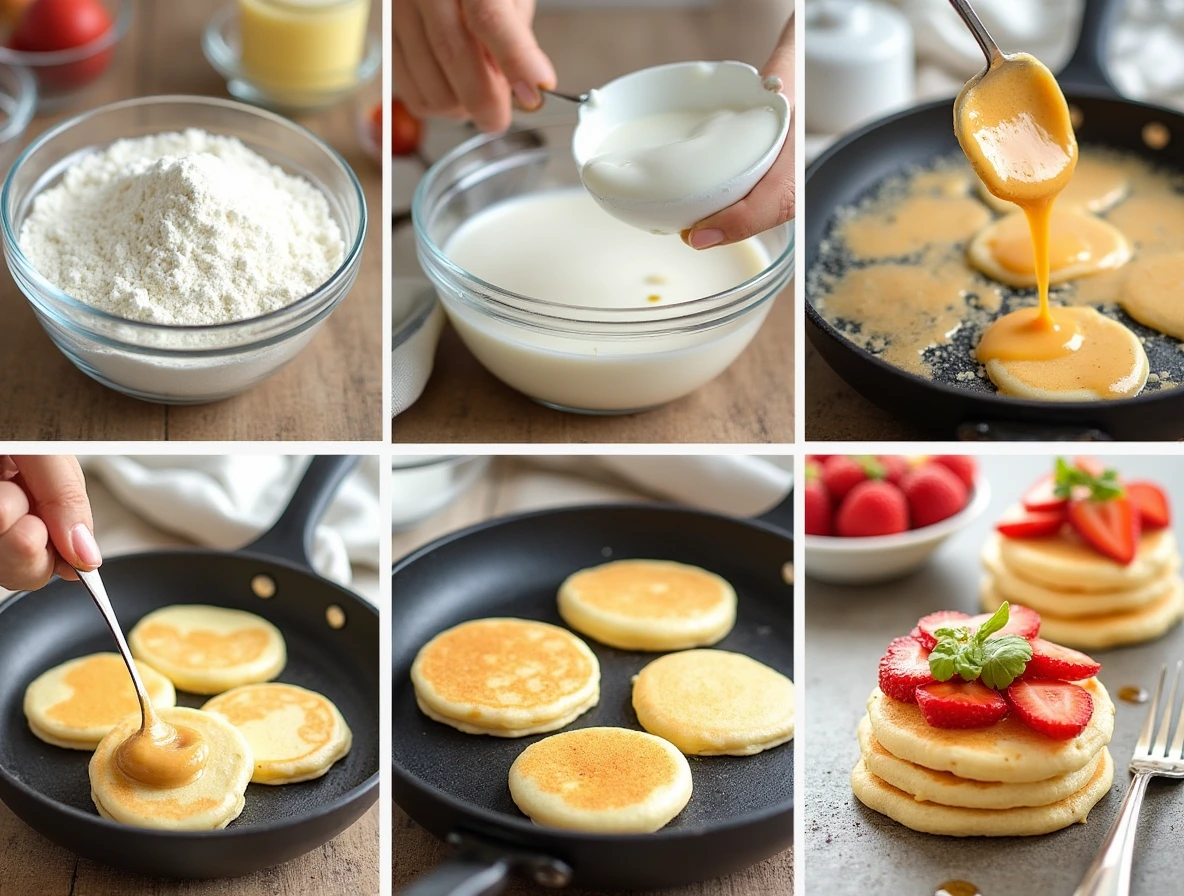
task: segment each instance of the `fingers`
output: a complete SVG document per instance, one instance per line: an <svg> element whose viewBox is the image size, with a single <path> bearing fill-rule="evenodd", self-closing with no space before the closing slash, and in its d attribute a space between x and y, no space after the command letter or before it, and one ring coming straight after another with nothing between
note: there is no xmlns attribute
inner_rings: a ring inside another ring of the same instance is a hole
<svg viewBox="0 0 1184 896"><path fill-rule="evenodd" d="M93 532L93 521L82 472L75 457L63 455L17 456L13 458L20 470L20 479L30 499L32 513L43 522L50 541L63 561L71 566L89 570L99 567L102 560Z"/></svg>
<svg viewBox="0 0 1184 896"><path fill-rule="evenodd" d="M721 211L700 221L682 234L684 241L694 249L703 249L738 242L778 226L792 219L796 210L796 190L793 131L791 125L790 134L773 166L745 198Z"/></svg>
<svg viewBox="0 0 1184 896"><path fill-rule="evenodd" d="M522 9L507 0L460 0L466 24L474 36L486 49L509 84L518 103L527 111L535 110L543 102L538 87L554 89L556 85L556 75L552 63L539 46L531 29L530 8Z"/></svg>
<svg viewBox="0 0 1184 896"><path fill-rule="evenodd" d="M459 104L468 112L477 128L489 132L501 131L509 126L512 114L508 84L496 69L489 56L467 27L457 0L434 0L424 12L424 27L431 50Z"/></svg>
<svg viewBox="0 0 1184 896"><path fill-rule="evenodd" d="M424 15L416 4L408 0L392 5L393 42L393 73L400 86L400 91L412 112L418 115L439 115L455 117L461 114L461 104L430 41ZM453 1L438 0L429 6L428 15L434 15L434 7L449 7Z"/></svg>
<svg viewBox="0 0 1184 896"><path fill-rule="evenodd" d="M48 530L42 520L26 512L0 536L0 583L9 588L24 590L33 590L43 587L52 577L57 556L50 543Z"/></svg>

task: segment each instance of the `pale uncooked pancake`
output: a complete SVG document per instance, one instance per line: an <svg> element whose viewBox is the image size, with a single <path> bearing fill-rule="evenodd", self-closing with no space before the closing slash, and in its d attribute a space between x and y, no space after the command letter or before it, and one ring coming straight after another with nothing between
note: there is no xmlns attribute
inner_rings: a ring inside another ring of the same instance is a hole
<svg viewBox="0 0 1184 896"><path fill-rule="evenodd" d="M1129 241L1118 229L1104 220L1072 206L1062 206L1058 203L1053 209L1051 219L1050 263L1049 282L1053 285L1122 266L1131 258L1132 250ZM1024 212L1015 211L993 222L979 232L966 249L969 264L992 279L1020 289L1037 286L1029 224Z"/></svg>
<svg viewBox="0 0 1184 896"><path fill-rule="evenodd" d="M242 686L215 697L203 706L203 711L219 714L241 731L251 748L254 759L253 783L263 784L289 784L318 778L325 774L332 765L348 753L352 744L352 734L344 718L332 701L318 693L289 684L266 683Z"/></svg>
<svg viewBox="0 0 1184 896"><path fill-rule="evenodd" d="M1156 602L1175 589L1179 583L1179 559L1174 557L1162 573L1152 580L1126 588L1107 591L1087 591L1051 587L1023 578L1001 561L999 554L999 535L989 538L982 551L982 561L989 575L990 583L999 595L1013 604L1018 604L1031 608L1044 617L1053 616L1063 619L1102 616L1118 612L1128 612Z"/></svg>
<svg viewBox="0 0 1184 896"><path fill-rule="evenodd" d="M1177 339L1184 339L1184 251L1139 259L1130 265L1123 280L1119 302L1131 317L1145 325Z"/></svg>
<svg viewBox="0 0 1184 896"><path fill-rule="evenodd" d="M420 709L430 717L467 733L517 737L554 730L569 723L599 701L600 671L596 657L582 640L564 629L546 623L514 618L491 618L462 623L435 636L418 653L410 671Z"/></svg>
<svg viewBox="0 0 1184 896"><path fill-rule="evenodd" d="M998 556L1004 564L1019 576L1052 589L1098 592L1132 589L1152 582L1178 562L1175 540L1170 528L1145 532L1141 535L1136 557L1130 565L1124 565L1104 556L1074 537L1063 535L1051 538L1029 539L1004 538L996 533L991 536L997 543Z"/></svg>
<svg viewBox="0 0 1184 896"><path fill-rule="evenodd" d="M1042 617L1041 636L1053 642L1084 650L1098 650L1155 640L1184 618L1184 582L1175 577L1169 590L1155 601L1131 611L1082 618ZM985 611L994 612L1002 603L1004 599L988 579L984 579L980 595L980 602Z"/></svg>
<svg viewBox="0 0 1184 896"><path fill-rule="evenodd" d="M890 699L876 688L868 699L868 715L875 738L885 749L899 758L930 769L950 772L961 778L989 782L1026 783L1043 780L1082 769L1110 740L1113 732L1115 709L1104 686L1096 678L1080 683L1093 696L1094 712L1086 730L1070 740L1055 740L1031 729L1013 713L990 727L974 729L945 729L932 727L924 719L917 705Z"/></svg>
<svg viewBox="0 0 1184 896"><path fill-rule="evenodd" d="M130 632L128 641L135 657L146 661L174 682L177 688L196 694L216 694L241 685L271 680L281 672L286 663L286 646L282 635L274 625L253 614L238 610L202 605L177 605L160 609L143 617Z"/></svg>
<svg viewBox="0 0 1184 896"><path fill-rule="evenodd" d="M185 707L174 707L157 713L165 722L190 728L202 736L209 748L207 763L201 775L189 784L173 789L157 789L144 786L124 776L115 765L114 754L119 745L140 727L139 715L125 719L102 740L91 759L89 769L93 800L100 816L136 827L192 831L221 829L240 815L244 804L244 794L254 768L251 750L241 732L220 716Z"/></svg>
<svg viewBox="0 0 1184 896"><path fill-rule="evenodd" d="M1102 760L1091 780L1079 791L1051 805L997 810L952 807L921 801L889 784L870 772L862 757L851 774L851 784L856 797L867 806L916 831L949 836L1030 836L1050 833L1086 819L1090 810L1107 794L1113 782L1113 762L1108 749L1102 748Z"/></svg>
<svg viewBox="0 0 1184 896"><path fill-rule="evenodd" d="M668 740L688 755L752 755L790 741L794 732L794 684L783 674L746 656L728 651L699 649L666 655L646 665L634 680L632 702L640 724L651 733Z"/></svg>
<svg viewBox="0 0 1184 896"><path fill-rule="evenodd" d="M646 833L658 830L674 818L686 805L692 793L692 777L686 757L671 743L648 733L622 728L596 727L555 734L527 747L510 767L509 786L514 803L537 824L566 829L604 833Z"/></svg>
<svg viewBox="0 0 1184 896"><path fill-rule="evenodd" d="M1103 751L1079 770L1041 781L1021 783L982 782L960 778L948 772L932 770L898 758L890 753L875 739L868 716L864 716L857 729L864 763L868 770L886 783L921 801L956 807L999 810L1032 806L1044 806L1065 799L1083 788L1091 781L1103 759Z"/></svg>
<svg viewBox="0 0 1184 896"><path fill-rule="evenodd" d="M700 568L668 561L648 560L622 560L604 564L577 572L564 581L559 590L558 605L561 616L572 628L605 644L623 649L661 651L712 645L722 639L733 627L736 614L736 594L731 585L721 577Z"/></svg>
<svg viewBox="0 0 1184 896"><path fill-rule="evenodd" d="M1082 155L1078 160L1071 180L1056 200L1058 207L1079 206L1093 213L1101 213L1114 206L1126 196L1130 189L1130 179L1127 167L1100 159L1094 156ZM978 197L995 210L1004 213L1014 212L1018 208L1015 204L1002 200L990 193L982 182L976 178Z"/></svg>
<svg viewBox="0 0 1184 896"><path fill-rule="evenodd" d="M98 653L70 660L43 673L27 687L24 700L24 712L31 731L40 739L57 747L93 751L104 736L123 719L139 712L139 705L130 676L120 655L115 653ZM145 663L137 661L137 667L153 705L159 709L175 706L176 697L173 683Z"/></svg>
<svg viewBox="0 0 1184 896"><path fill-rule="evenodd" d="M1117 320L1104 316L1091 306L1059 309L1058 317L1072 316L1079 328L1083 344L1077 350L1053 359L1014 360L991 357L983 366L1000 393L1030 400L1069 402L1078 401L1116 400L1137 395L1144 387L1149 375L1149 361L1139 337Z"/></svg>

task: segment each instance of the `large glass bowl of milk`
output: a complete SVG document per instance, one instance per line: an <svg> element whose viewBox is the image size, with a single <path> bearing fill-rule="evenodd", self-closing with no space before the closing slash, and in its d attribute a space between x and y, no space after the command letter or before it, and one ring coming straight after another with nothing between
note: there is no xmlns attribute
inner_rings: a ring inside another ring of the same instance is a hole
<svg viewBox="0 0 1184 896"><path fill-rule="evenodd" d="M594 414L632 413L661 405L691 393L724 371L748 346L794 271L793 225L784 225L739 244L694 251L677 236L650 234L612 217L584 190L572 154L573 122L476 137L447 154L426 173L417 190L412 209L419 259L458 334L481 363L504 383L545 405L562 410Z"/></svg>

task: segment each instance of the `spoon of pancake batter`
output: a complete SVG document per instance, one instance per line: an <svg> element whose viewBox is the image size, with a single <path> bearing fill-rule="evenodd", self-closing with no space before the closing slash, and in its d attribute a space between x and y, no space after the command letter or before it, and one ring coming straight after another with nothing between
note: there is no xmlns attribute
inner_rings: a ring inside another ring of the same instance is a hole
<svg viewBox="0 0 1184 896"><path fill-rule="evenodd" d="M204 769L208 758L208 746L197 732L187 727L174 727L163 721L156 713L135 663L98 571L86 571L75 568L76 572L97 606L114 638L132 680L141 710L141 728L118 747L115 754L116 766L125 776L149 787L167 789L181 787L197 779Z"/></svg>

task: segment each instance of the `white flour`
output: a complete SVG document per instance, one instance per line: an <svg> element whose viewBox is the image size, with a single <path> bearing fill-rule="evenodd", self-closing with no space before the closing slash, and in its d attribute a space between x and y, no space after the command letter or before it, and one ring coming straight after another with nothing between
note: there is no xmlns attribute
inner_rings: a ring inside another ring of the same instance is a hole
<svg viewBox="0 0 1184 896"><path fill-rule="evenodd" d="M118 140L104 150L87 155L65 173L60 183L38 195L21 229L20 246L35 267L49 281L79 301L124 318L170 325L208 325L246 319L285 307L321 286L341 264L345 251L342 235L324 195L306 179L285 173L235 139L194 130Z"/></svg>

